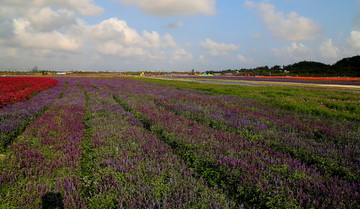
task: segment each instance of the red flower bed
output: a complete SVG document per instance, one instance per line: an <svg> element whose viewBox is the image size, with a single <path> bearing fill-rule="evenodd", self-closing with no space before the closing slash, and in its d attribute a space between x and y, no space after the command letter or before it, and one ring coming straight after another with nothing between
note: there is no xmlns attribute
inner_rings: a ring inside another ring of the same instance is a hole
<svg viewBox="0 0 360 209"><path fill-rule="evenodd" d="M314 80L324 80L341 81L360 81L360 78L356 78L338 77L297 77L273 76L256 76L259 78L274 78L291 79L297 79Z"/></svg>
<svg viewBox="0 0 360 209"><path fill-rule="evenodd" d="M26 100L31 97L35 94L45 90L52 87L56 85L58 81L54 79L50 78L15 78L8 77L4 78L0 78L0 109L7 105Z"/></svg>

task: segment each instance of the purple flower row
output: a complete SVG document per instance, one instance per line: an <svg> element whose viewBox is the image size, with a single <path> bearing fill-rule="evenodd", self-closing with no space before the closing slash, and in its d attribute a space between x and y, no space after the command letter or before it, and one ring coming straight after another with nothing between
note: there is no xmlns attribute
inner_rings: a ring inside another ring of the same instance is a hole
<svg viewBox="0 0 360 209"><path fill-rule="evenodd" d="M45 113L38 117L17 139L9 148L8 156L4 161L4 166L0 178L0 205L5 205L9 207L34 208L46 207L46 197L52 194L57 194L58 198L57 202L66 208L79 208L84 204L79 194L80 188L80 183L77 176L80 170L79 161L82 151L80 144L83 137L83 132L84 128L83 121L85 110L85 101L83 92L78 88L74 80L69 79L69 88L64 94L62 98L54 102Z"/></svg>
<svg viewBox="0 0 360 209"><path fill-rule="evenodd" d="M130 208L189 208L193 207L224 208L234 205L231 201L226 200L225 196L214 189L208 188L201 179L194 178L195 173L189 169L174 153L171 149L149 132L143 128L141 123L135 119L133 115L126 111L113 99L112 95L88 86L84 86L89 98L89 110L90 116L87 122L92 136L88 142L92 150L93 159L91 172L83 178L87 185L87 191L93 195L87 199L88 207L107 208L111 207ZM110 81L89 81L100 88L106 88L109 82Z"/></svg>
<svg viewBox="0 0 360 209"><path fill-rule="evenodd" d="M347 81L327 80L320 80L322 79L317 80L313 80L309 79L310 80L302 79L298 79L278 78L269 78L253 77L233 76L209 76L205 77L201 76L177 76L177 78L185 78L200 79L229 80L234 80L253 81L257 81L278 82L285 82L300 83L327 84L348 85L360 85L360 81Z"/></svg>
<svg viewBox="0 0 360 209"><path fill-rule="evenodd" d="M63 90L65 86L65 82L60 81L56 86L40 93L28 100L16 103L17 104L10 105L0 110L0 150L3 149L10 144L15 137L35 118L48 106L52 104L60 94Z"/></svg>
<svg viewBox="0 0 360 209"><path fill-rule="evenodd" d="M325 177L315 168L309 167L287 154L283 154L271 149L267 143L257 142L250 142L238 135L221 130L211 129L186 118L175 114L154 103L147 93L152 90L158 94L166 93L167 89L158 92L154 86L150 84L133 81L123 80L108 82L112 87L107 89L119 97L150 123L153 129L161 129L168 137L190 146L194 148L199 155L206 159L212 160L220 166L225 168L227 173L235 178L235 183L240 191L250 187L257 191L261 191L258 198L266 204L282 204L286 201L294 205L298 205L304 207L313 207L320 208L327 207L342 208L355 206L359 197L359 182L351 183L339 179L335 177Z"/></svg>
<svg viewBox="0 0 360 209"><path fill-rule="evenodd" d="M230 107L226 105L213 103L209 101L205 103L189 100L185 97L180 98L177 93L164 99L157 97L155 101L165 107L179 114L208 123L215 121L220 126L224 126L223 128L232 130L239 133L247 134L248 137L255 136L260 139L278 143L282 146L295 147L299 151L329 159L339 165L351 168L354 172L360 169L360 163L356 158L360 153L359 147L357 141L360 135L356 130L350 130L354 127L352 123L343 121L342 124L331 124L329 120L326 124L314 121L304 122L294 119L301 116L294 113L287 112L283 117L268 112L254 111L246 110L240 106Z"/></svg>
<svg viewBox="0 0 360 209"><path fill-rule="evenodd" d="M226 129L231 129L237 132L241 132L243 136L259 139L267 140L285 147L292 148L294 152L304 152L306 156L312 155L322 159L328 161L328 164L334 164L348 168L356 173L359 169L360 162L357 158L360 152L358 139L360 135L357 129L356 121L346 121L330 120L325 117L317 117L279 109L274 107L266 106L228 96L212 96L206 95L190 90L183 89L179 90L173 87L167 86L158 86L154 84L146 84L152 88L146 87L142 87L142 83L138 82L135 85L129 84L127 90L131 89L138 94L144 94L150 97L166 108L193 119L197 119L209 124L216 123L217 125ZM306 161L312 161L312 158Z"/></svg>
<svg viewBox="0 0 360 209"><path fill-rule="evenodd" d="M124 79L61 78L60 82L63 88L66 81L70 87L59 100L48 104L52 104L47 111L36 119L10 147L0 167L0 206L7 207L39 208L48 204L54 204L59 208L177 208L204 207L208 208L233 207L234 203L228 199L230 185L235 187L233 196L237 197L238 207L244 202L247 206L274 207L356 208L358 204L360 186L358 181L348 182L332 176L291 156L272 149L270 145L275 142L280 146L303 150L307 150L307 154L335 160L336 165L346 166L354 171L358 171L357 156L359 149L356 141L356 127L351 127L351 122L324 121L318 122L319 118L285 111L248 100L240 100L234 97L204 95L194 90L170 87ZM208 188L198 175L205 176L206 181L213 179L219 187ZM143 127L162 137L166 143L179 145L172 149ZM177 155L181 156L193 168L201 173L193 172ZM217 174L226 178L216 181ZM83 89L86 94L86 104ZM226 196L221 192L228 192ZM315 126L317 130L311 130Z"/></svg>

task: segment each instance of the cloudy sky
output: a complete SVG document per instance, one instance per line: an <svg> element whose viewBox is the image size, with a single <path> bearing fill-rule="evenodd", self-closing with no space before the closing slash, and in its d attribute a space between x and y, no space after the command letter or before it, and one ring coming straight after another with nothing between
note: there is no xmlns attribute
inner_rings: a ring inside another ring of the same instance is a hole
<svg viewBox="0 0 360 209"><path fill-rule="evenodd" d="M360 54L360 0L101 0L0 0L0 70L28 70L35 66L42 70L67 70L140 71L144 70L163 71L216 70L245 68L261 66L285 65L304 60L318 61L331 64L342 58Z"/></svg>

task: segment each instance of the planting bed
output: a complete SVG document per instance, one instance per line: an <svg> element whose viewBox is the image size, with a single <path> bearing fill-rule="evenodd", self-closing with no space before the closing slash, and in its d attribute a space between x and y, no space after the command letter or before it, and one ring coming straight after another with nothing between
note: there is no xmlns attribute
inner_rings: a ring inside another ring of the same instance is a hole
<svg viewBox="0 0 360 209"><path fill-rule="evenodd" d="M360 86L360 78L333 77L300 77L278 76L248 76L250 77L242 76L171 76L171 78L181 78L192 79L196 80L197 79L220 80L228 80L241 81L260 82L285 82L309 84L328 84L347 85Z"/></svg>
<svg viewBox="0 0 360 209"><path fill-rule="evenodd" d="M232 86L186 82L143 79L107 78L58 78L58 84L26 101L10 105L0 110L0 119L2 151L0 157L0 208L208 208L358 208L360 196L360 150L359 146L360 130L360 96L357 92L276 87ZM19 122L13 123L14 118L19 118Z"/></svg>
<svg viewBox="0 0 360 209"><path fill-rule="evenodd" d="M33 95L39 92L43 91L56 85L57 84L57 80L49 78L26 78L8 77L0 78L0 109L9 104L12 104L21 101L23 101L29 98Z"/></svg>

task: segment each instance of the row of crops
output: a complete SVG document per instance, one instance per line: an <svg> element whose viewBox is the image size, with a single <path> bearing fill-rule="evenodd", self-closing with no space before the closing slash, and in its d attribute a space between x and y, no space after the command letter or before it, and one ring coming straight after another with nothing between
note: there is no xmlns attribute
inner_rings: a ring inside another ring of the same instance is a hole
<svg viewBox="0 0 360 209"><path fill-rule="evenodd" d="M0 81L0 109L7 105L15 103L21 101L23 101L29 98L34 94L38 93L54 86L57 84L57 80L49 78L31 78L11 77L1 78Z"/></svg>
<svg viewBox="0 0 360 209"><path fill-rule="evenodd" d="M182 75L178 75L180 76L171 76L171 78L178 78L195 79L219 80L232 81L230 80L237 81L244 81L257 82L261 81L270 82L287 82L303 84L329 84L350 85L359 86L360 84L360 79L358 78L335 77L301 77L279 76L209 76L203 77L205 76Z"/></svg>
<svg viewBox="0 0 360 209"><path fill-rule="evenodd" d="M359 156L360 121L350 117L333 117L307 114L264 104L261 100L216 94L207 94L201 91L161 84L156 84L121 78L60 78L56 86L35 96L29 100L12 105L0 110L0 117L2 153L0 157L0 208L202 208L358 208L360 195L359 168Z"/></svg>

